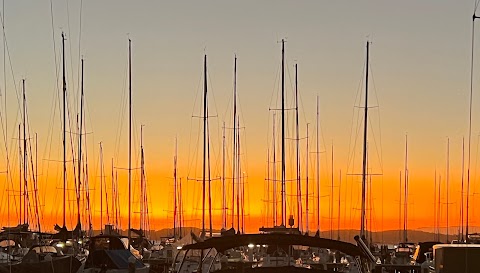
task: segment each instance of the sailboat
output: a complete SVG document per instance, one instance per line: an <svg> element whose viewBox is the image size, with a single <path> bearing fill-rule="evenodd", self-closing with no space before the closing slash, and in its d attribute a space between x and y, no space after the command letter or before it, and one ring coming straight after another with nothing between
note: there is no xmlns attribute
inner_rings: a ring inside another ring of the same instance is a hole
<svg viewBox="0 0 480 273"><path fill-rule="evenodd" d="M63 255L61 248L66 240L71 238L80 231L80 223L77 223L77 227L72 231L68 231L65 225L65 205L64 208L64 220L63 227L56 226L58 233L51 237L63 240L55 246L34 244L29 248L27 253L22 257L21 261L10 261L9 263L0 265L0 272L26 273L29 272L56 272L61 273L76 272L81 267L81 263L77 258L72 255ZM26 114L25 107L25 80L23 80L23 100L24 136L24 169L23 173L25 181L24 193L26 197L28 192L26 171L27 162L26 147L25 118ZM64 110L64 166L65 167L65 114L66 86L65 72L63 75L63 86L64 98L63 102ZM24 201L25 222L24 229L28 229L28 196ZM63 57L65 56L64 35L62 32ZM65 175L65 168L64 171L64 187L66 182ZM65 58L64 60L64 73L65 71ZM65 197L65 187L64 189L64 199Z"/></svg>
<svg viewBox="0 0 480 273"><path fill-rule="evenodd" d="M140 222L139 229L131 229L132 232L135 233L136 237L132 239L132 247L142 253L146 250L152 248L152 243L148 239L147 233L148 229L149 220L148 215L148 205L146 180L145 169L145 162L143 142L143 125L141 125L140 132L140 159L141 163L140 172Z"/></svg>
<svg viewBox="0 0 480 273"><path fill-rule="evenodd" d="M131 41L129 38L128 44L129 84L129 149L128 147L129 161L128 174L129 178L128 182L129 186L128 197L129 201L128 226L128 238L108 235L103 235L95 236L90 238L89 250L90 254L87 259L85 266L84 273L95 273L99 272L112 273L127 273L132 271L140 273L145 273L149 272L149 265L142 262L139 257L132 254L133 250L131 243L131 169L131 143L132 141L131 136L132 130L131 126L132 122L132 100L131 45Z"/></svg>
<svg viewBox="0 0 480 273"><path fill-rule="evenodd" d="M310 272L314 271L329 272L337 271L342 272L369 272L366 264L370 261L365 253L359 248L351 243L306 235L299 234L299 228L287 222L286 209L285 164L286 160L285 149L285 75L284 71L285 57L284 40L282 40L282 124L281 157L282 161L281 192L281 225L270 228L261 227L258 234L231 233L218 237L209 238L196 243L183 246L173 263L173 273L189 273L195 271L200 271L205 273L212 272L273 272L279 273L288 272ZM298 257L307 249L322 249L327 251L346 254L342 257L343 263L338 263L327 269L327 264L323 263L315 265L309 265L293 257ZM241 253L245 255L241 261L230 259L229 253ZM234 216L232 212L232 228L234 224ZM293 229L285 227L288 223ZM237 188L239 184L234 184Z"/></svg>
<svg viewBox="0 0 480 273"><path fill-rule="evenodd" d="M69 239L75 238L79 234L81 233L81 224L78 220L77 224L73 230L69 231L66 226L66 198L67 200L66 192L67 188L66 157L66 134L67 130L66 125L66 110L67 88L66 75L65 42L65 36L62 32L62 68L63 90L62 109L63 119L62 135L63 149L63 166L62 170L63 184L63 226L55 225L55 229L58 233L53 235L53 239L58 239L63 242L65 242Z"/></svg>

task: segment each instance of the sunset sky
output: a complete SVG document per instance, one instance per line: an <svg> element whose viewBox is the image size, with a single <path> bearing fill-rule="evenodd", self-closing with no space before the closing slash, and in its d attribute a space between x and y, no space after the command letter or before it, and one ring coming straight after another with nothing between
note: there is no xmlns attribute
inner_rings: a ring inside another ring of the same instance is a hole
<svg viewBox="0 0 480 273"><path fill-rule="evenodd" d="M186 178L199 178L201 174L201 120L193 116L200 115L204 54L208 56L212 177L222 176L222 124L232 128L233 60L236 53L241 131L242 171L246 174L246 226L248 231L256 231L261 225L272 226L271 194L267 194L267 151L272 149L272 112L268 109L280 107L281 39L286 39L286 88L287 108L294 107L294 64L297 63L303 184L305 182L306 124L309 123L310 152L316 151L316 96L320 101L321 229L329 229L332 142L334 146L334 227L336 229L339 174L341 172L341 228L359 228L362 125L365 42L372 41L370 54L369 172L381 175L372 176L373 230L398 229L399 173L405 169L405 135L408 134L409 228L432 227L435 170L445 184L447 159L447 138L450 138L450 226L459 226L462 137L467 148L473 1L439 0L405 1L4 1L2 15L8 49L0 51L0 87L2 116L1 171L7 171L6 146L9 154L9 174L1 173L0 225L16 225L19 193L18 124L21 123L20 79L26 78L27 102L30 137L38 133L39 187L42 230L52 230L54 223L62 224L61 32L66 33L67 87L71 127L67 139L69 188L73 189L72 150L77 154L76 116L79 110L79 58L85 58L86 139L94 228L100 228L99 144L102 141L107 184L110 183L112 157L119 174L122 228L127 228L128 77L128 38L132 39L134 167L140 167L140 126L144 125L143 139L149 195L150 226L153 229L172 227L173 157L176 137L178 139L179 176L182 177L186 226L200 226L201 184ZM471 225L480 225L476 207L479 200L480 77L474 76L472 142L471 142ZM287 112L287 180L295 178L294 112ZM212 181L214 228L221 228L221 179ZM138 227L138 169L134 169L133 227ZM68 190L67 228L75 225L74 191ZM316 203L310 201L310 230L316 230ZM315 183L315 154L310 153L309 181ZM231 159L232 132L227 130L227 156ZM442 188L442 213L446 210L446 184ZM310 199L317 198L316 185L310 184ZM288 214L296 210L295 205L288 201ZM446 225L446 215L442 214L441 225ZM231 173L230 160L226 168Z"/></svg>

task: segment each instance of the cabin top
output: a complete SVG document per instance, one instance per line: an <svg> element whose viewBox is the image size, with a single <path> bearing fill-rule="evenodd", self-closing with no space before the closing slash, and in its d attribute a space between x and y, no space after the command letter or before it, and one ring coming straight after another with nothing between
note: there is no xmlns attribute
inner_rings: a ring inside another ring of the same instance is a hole
<svg viewBox="0 0 480 273"><path fill-rule="evenodd" d="M206 249L215 248L217 251L222 252L226 250L238 247L252 245L277 245L292 246L296 245L301 246L305 246L337 250L351 256L359 256L364 257L363 253L356 245L346 242L311 236L306 235L274 233L275 234L240 234L228 236L217 237L213 237L201 242L184 246L183 250L194 249Z"/></svg>
<svg viewBox="0 0 480 273"><path fill-rule="evenodd" d="M438 245L434 245L433 248L434 250L438 249L447 248L480 248L480 244L436 244Z"/></svg>

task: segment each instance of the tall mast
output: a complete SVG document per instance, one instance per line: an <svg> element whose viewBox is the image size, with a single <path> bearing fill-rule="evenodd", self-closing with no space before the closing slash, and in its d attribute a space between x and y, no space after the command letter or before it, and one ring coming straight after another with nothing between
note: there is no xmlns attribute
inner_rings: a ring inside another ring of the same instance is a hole
<svg viewBox="0 0 480 273"><path fill-rule="evenodd" d="M141 145L140 144L141 154L141 165L140 186L140 199L141 197L140 204L140 230L144 230L144 225L145 219L144 221L145 206L144 202L145 190L144 192L145 188L144 182L145 184L144 177L144 163L143 142L143 125L141 125L140 135L141 135L140 139Z"/></svg>
<svg viewBox="0 0 480 273"><path fill-rule="evenodd" d="M270 177L270 162L271 164L270 157L270 149L268 146L267 151L267 172L266 185L266 190L264 189L266 194L265 199L266 205L267 203L265 211L266 219L268 219L269 215L269 209L270 197L269 195L271 191L270 190L270 182L272 181ZM274 218L273 209L272 211L272 219ZM273 198L271 203L272 205L273 203Z"/></svg>
<svg viewBox="0 0 480 273"><path fill-rule="evenodd" d="M82 57L81 62L81 89L80 106L80 110L79 137L79 142L78 146L79 150L78 155L78 175L77 196L77 225L81 227L80 210L80 197L81 185L82 163L82 145L83 123L83 117L84 83L84 60Z"/></svg>
<svg viewBox="0 0 480 273"><path fill-rule="evenodd" d="M225 157L226 155L225 150L226 146L225 135L225 122L223 122L223 126L222 145L222 194L222 230L225 230L226 226L226 197L225 178Z"/></svg>
<svg viewBox="0 0 480 273"><path fill-rule="evenodd" d="M331 168L331 190L330 216L330 239L333 239L333 216L334 192L334 151L334 147L332 142L331 159L331 163L332 161Z"/></svg>
<svg viewBox="0 0 480 273"><path fill-rule="evenodd" d="M363 237L365 236L366 208L366 187L367 179L366 181L367 175L367 135L368 113L368 84L369 76L368 78L369 70L369 46L371 42L367 41L366 48L366 56L365 79L365 96L364 119L364 129L363 152L363 158L362 181L362 193L361 216L361 225L360 236Z"/></svg>
<svg viewBox="0 0 480 273"><path fill-rule="evenodd" d="M115 197L116 215L116 219L115 226L116 224L116 229L118 229L120 225L119 224L120 212L119 197L118 188L119 190L118 183L118 170L116 170L115 173Z"/></svg>
<svg viewBox="0 0 480 273"><path fill-rule="evenodd" d="M103 171L104 171L103 164L103 151L102 142L99 143L100 149L100 229L102 234L103 232L103 183L104 174Z"/></svg>
<svg viewBox="0 0 480 273"><path fill-rule="evenodd" d="M306 215L305 213L306 221L306 231L308 235L309 229L309 123L307 123L306 126L306 173Z"/></svg>
<svg viewBox="0 0 480 273"><path fill-rule="evenodd" d="M23 163L24 161L23 168L24 192L24 210L25 214L24 223L28 224L28 205L29 207L28 200L28 182L27 169L28 171L27 164L27 147L26 126L26 100L25 79L22 80L23 90Z"/></svg>
<svg viewBox="0 0 480 273"><path fill-rule="evenodd" d="M285 41L283 38L281 42L282 44L282 62L281 75L282 81L281 85L282 97L282 106L281 110L282 120L282 130L281 143L282 147L281 148L282 158L281 169L282 167L281 173L282 171L281 178L281 187L282 209L282 217L281 226L286 226L286 203L285 180L286 182L285 163L286 160L285 155L285 71L284 67L285 63L285 52L284 47Z"/></svg>
<svg viewBox="0 0 480 273"><path fill-rule="evenodd" d="M408 221L408 175L408 137L406 133L405 138L405 155L404 184L404 238L404 242L408 242L408 237L407 235L408 227L407 228Z"/></svg>
<svg viewBox="0 0 480 273"><path fill-rule="evenodd" d="M67 88L66 81L66 73L65 68L66 70L65 49L65 36L63 32L62 33L62 45L63 63L62 67L63 73L63 102L62 100L63 108L63 226L65 229L66 225L66 92Z"/></svg>
<svg viewBox="0 0 480 273"><path fill-rule="evenodd" d="M295 102L296 136L296 165L297 171L296 169L297 183L297 218L298 227L300 231L302 230L302 226L301 225L302 221L301 217L302 213L301 187L300 175L300 159L299 136L299 126L298 103L298 64L295 64Z"/></svg>
<svg viewBox="0 0 480 273"><path fill-rule="evenodd" d="M368 190L369 199L368 203L369 209L368 208L369 214L369 227L368 229L370 234L369 237L369 245L372 246L373 244L373 237L372 222L373 224L372 217L373 204L372 191L372 176L369 176L368 179L369 180L368 187L369 187Z"/></svg>
<svg viewBox="0 0 480 273"><path fill-rule="evenodd" d="M240 141L239 135L240 135L237 131L237 148L235 152L236 153L236 157L237 163L236 162L237 168L237 185L238 183L237 190L237 231L240 231L240 219L241 215L240 208L240 197L242 189L241 188L242 184L242 180L240 160ZM237 128L240 129L240 122L238 118L237 121Z"/></svg>
<svg viewBox="0 0 480 273"><path fill-rule="evenodd" d="M236 97L236 70L237 58L235 54L234 59L234 88L233 109L233 148L232 175L232 229L234 226L235 204L235 189L236 165L236 150L237 144L236 133L237 135L236 126L237 112Z"/></svg>
<svg viewBox="0 0 480 273"><path fill-rule="evenodd" d="M437 176L436 167L435 169L434 187L434 201L433 206L434 204L434 240L439 240L436 238L437 224L437 212L436 201L437 195L436 191L437 187Z"/></svg>
<svg viewBox="0 0 480 273"><path fill-rule="evenodd" d="M463 223L464 215L464 170L464 163L465 155L464 138L462 138L462 166L461 189L461 199L460 216L461 234L460 239L462 243L464 240L464 221Z"/></svg>
<svg viewBox="0 0 480 273"><path fill-rule="evenodd" d="M319 97L317 94L316 120L316 165L317 171L316 169L317 195L317 230L320 235L320 162L319 141Z"/></svg>
<svg viewBox="0 0 480 273"><path fill-rule="evenodd" d="M117 207L115 203L116 190L115 183L114 164L114 160L112 157L111 162L111 185L112 191L111 204L113 216L112 219L112 225L117 226ZM108 202L108 200L105 201Z"/></svg>
<svg viewBox="0 0 480 273"><path fill-rule="evenodd" d="M446 241L448 244L449 240L449 142L449 138L447 138L447 157L446 176Z"/></svg>
<svg viewBox="0 0 480 273"><path fill-rule="evenodd" d="M276 132L275 128L276 118L276 114L274 111L273 116L273 171L272 169L273 175L273 223L274 227L277 226L277 208L278 210L277 201L277 181L276 160Z"/></svg>
<svg viewBox="0 0 480 273"><path fill-rule="evenodd" d="M174 235L174 239L177 239L177 235L176 231L178 218L177 203L177 138L175 138L175 146L174 165L174 218L173 225Z"/></svg>
<svg viewBox="0 0 480 273"><path fill-rule="evenodd" d="M211 180L211 167L210 146L210 136L209 125L208 123L207 130L207 149L208 169L208 199L209 227L209 232L210 238L213 237L213 233L212 212L212 201ZM209 112L207 107L207 117L208 117ZM209 122L207 118L207 123Z"/></svg>
<svg viewBox="0 0 480 273"><path fill-rule="evenodd" d="M86 209L88 225L89 235L87 236L93 236L92 216L93 212L91 211L90 198L89 176L88 169L89 171L88 164L88 154L89 153L85 152L84 163L85 161L85 165L84 172L85 170L84 177L84 183L85 197ZM87 140L85 134L85 139L82 141L86 142ZM82 121L82 123L86 123L84 122Z"/></svg>
<svg viewBox="0 0 480 273"><path fill-rule="evenodd" d="M241 217L243 219L242 215L243 211L243 205L242 207L243 201L243 186L244 178L243 180L244 175L242 173L240 157L240 134L241 133L237 132L237 167L238 165L237 172L238 181L237 194L237 223L238 231L242 231L240 232L243 233L243 229L241 225L240 226L240 221ZM240 131L240 118L238 118L237 121L237 126Z"/></svg>
<svg viewBox="0 0 480 273"><path fill-rule="evenodd" d="M132 150L132 97L132 71L131 66L132 68L131 61L131 39L128 39L129 45L128 52L129 50L129 108L129 135L128 158L128 248L130 248L131 242L131 189L132 183L131 179L132 163L132 158L131 154Z"/></svg>
<svg viewBox="0 0 480 273"><path fill-rule="evenodd" d="M466 201L465 232L465 236L466 243L469 243L469 236L468 238L469 230L469 210L470 176L471 152L472 118L473 89L474 63L474 54L475 32L475 19L480 18L476 14L476 10L472 17L472 29L471 52L471 56L470 79L470 88L469 111L469 118L468 141L468 151L467 170ZM462 205L463 207L463 202Z"/></svg>
<svg viewBox="0 0 480 273"><path fill-rule="evenodd" d="M19 143L18 141L19 161L19 174L20 172L19 179L19 201L20 207L19 220L19 224L25 223L24 222L22 218L23 218L22 210L23 196L23 189L22 191L23 184L23 180L22 171L23 173L22 166L22 152L21 133L21 125L19 122L18 127L18 135ZM26 208L23 209L26 210Z"/></svg>
<svg viewBox="0 0 480 273"><path fill-rule="evenodd" d="M205 208L206 202L206 162L207 128L207 72L207 56L205 53L204 58L204 93L203 112L204 110L203 117L203 134L204 132L203 139L203 167L202 200L202 236L206 235L205 234L205 212L206 206Z"/></svg>

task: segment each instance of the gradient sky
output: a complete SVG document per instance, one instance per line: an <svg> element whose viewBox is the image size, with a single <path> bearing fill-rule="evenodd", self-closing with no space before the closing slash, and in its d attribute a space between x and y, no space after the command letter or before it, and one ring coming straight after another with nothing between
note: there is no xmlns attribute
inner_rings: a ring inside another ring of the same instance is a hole
<svg viewBox="0 0 480 273"><path fill-rule="evenodd" d="M4 1L5 30L10 56L6 63L8 139L13 181L18 181L17 141L18 108L14 84L26 77L30 131L39 135L40 182L44 223L48 231L54 222L60 222L61 164L52 160L61 160L61 134L56 69L60 69L61 31L67 35L67 63L69 102L72 113L78 108L78 80L79 56L85 57L85 87L87 110L87 141L91 183L98 183L98 142L103 141L106 172L109 176L112 156L117 167L127 167L127 117L120 114L125 106L128 37L132 38L135 147L139 146L140 124L144 124L144 141L150 197L153 228L169 227L170 223L172 173L175 137L178 136L180 173L181 177L200 175L199 163L195 164L199 120L191 117L199 111L203 54L207 54L211 95L212 127L213 174L220 174L221 125L223 121L230 127L234 54L238 55L238 87L242 123L246 130L242 133L243 157L248 175L249 230L256 230L258 223L271 226L271 219L266 220L264 182L267 166L267 149L271 144L272 113L267 109L277 107L280 60L280 39L286 39L288 105L292 107L293 64L298 62L301 133L305 137L306 123L310 123L310 148L314 148L316 95L320 97L322 151L335 147L335 184L339 183L338 174L342 169L343 194L352 196L341 205L354 213L344 216L343 228L358 227L359 178L345 175L361 172L361 145L349 150L354 137L350 131L357 126L359 87L362 82L366 41L371 40L371 70L373 77L370 104L378 107L371 110L372 138L369 142L372 172L384 174L373 178L375 219L374 229L398 228L398 176L404 165L405 133L409 138L410 226L414 228L433 226L433 188L435 167L445 182L447 137L450 137L450 225L458 226L462 152L462 137L468 137L468 107L473 1L434 0L412 1L205 1L83 1L82 9L79 1ZM478 193L477 164L480 106L480 97L476 93L479 77L475 77L473 107L472 148L472 188ZM322 153L322 225L328 226L328 200L331 159L329 153ZM185 208L194 224L199 225L199 185L186 185ZM7 223L5 194L2 198L1 223ZM126 172L119 171L121 187L126 190ZM219 208L219 185L217 180L214 200ZM292 138L293 116L289 116L288 131ZM287 169L287 177L292 177L292 160ZM98 216L98 188L94 208ZM16 216L10 215L10 224L16 224ZM293 158L293 146L289 145L289 157ZM349 160L355 153L355 161L349 164ZM315 176L311 165L310 180ZM305 141L301 152L305 158ZM472 224L479 224L473 216Z"/></svg>

